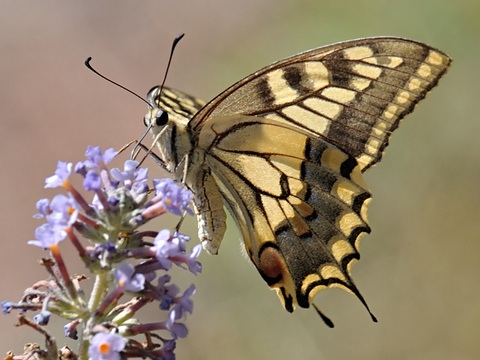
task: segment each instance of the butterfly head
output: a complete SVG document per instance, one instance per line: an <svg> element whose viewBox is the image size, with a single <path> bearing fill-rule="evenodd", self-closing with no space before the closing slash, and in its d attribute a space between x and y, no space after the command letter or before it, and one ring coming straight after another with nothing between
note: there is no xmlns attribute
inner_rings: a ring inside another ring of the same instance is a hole
<svg viewBox="0 0 480 360"><path fill-rule="evenodd" d="M159 151L159 157L169 172L175 172L178 165L190 150L191 146L187 130L187 126L190 119L197 110L186 107L184 99L178 91L164 87L156 86L149 91L146 99L149 105L148 111L144 117L144 123L150 130L155 140L153 140Z"/></svg>

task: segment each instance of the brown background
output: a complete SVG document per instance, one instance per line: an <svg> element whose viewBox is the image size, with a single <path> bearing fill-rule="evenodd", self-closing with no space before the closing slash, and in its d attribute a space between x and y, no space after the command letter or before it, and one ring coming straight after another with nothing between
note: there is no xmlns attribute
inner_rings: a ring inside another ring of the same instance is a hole
<svg viewBox="0 0 480 360"><path fill-rule="evenodd" d="M32 1L0 0L0 180L1 276L0 299L17 300L25 288L45 276L35 261L46 253L27 244L39 222L31 218L36 200L56 193L43 190L44 177L51 175L58 160L79 161L88 144L117 148L142 133L145 104L93 75L81 64L87 56L94 56L93 64L101 71L142 95L162 79L172 37L183 31L187 35L177 49L168 84L208 100L235 81L269 63L306 49L347 39L377 35L396 35L427 42L449 53L454 59L453 68L396 134L382 164L366 176L374 195L370 216L373 233L362 241L362 260L353 268L354 278L380 323L374 324L355 297L338 290L320 293L316 301L335 322L335 329L327 329L312 309L288 314L239 250L238 232L231 225L218 257L203 255L204 272L195 279L185 275L184 283L196 282L195 313L187 321L191 335L178 343L178 359L477 359L479 355L480 299L479 280L480 183L479 100L480 3L476 1L340 1L294 0L110 1ZM0 317L0 351L20 350L24 342L41 340L28 329L14 329L15 315ZM63 345L62 322L53 322L59 342ZM195 221L191 219L184 230L195 234ZM70 258L71 272L83 272ZM61 244L68 260L68 243ZM149 319L158 315L153 309ZM172 226L164 221L159 227Z"/></svg>

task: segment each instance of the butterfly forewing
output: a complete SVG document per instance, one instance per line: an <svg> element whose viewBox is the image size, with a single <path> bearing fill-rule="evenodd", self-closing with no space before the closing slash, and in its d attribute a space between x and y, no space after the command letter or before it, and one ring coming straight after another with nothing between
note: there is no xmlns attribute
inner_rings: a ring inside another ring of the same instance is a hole
<svg viewBox="0 0 480 360"><path fill-rule="evenodd" d="M447 69L451 60L441 52L426 45L408 40L396 38L366 38L332 45L302 53L269 66L242 80L221 94L200 111L189 124L191 129L201 128L204 123L217 116L239 114L260 116L275 119L293 124L304 130L323 137L357 159L363 170L379 161L392 132L404 116L413 110L415 104L425 96Z"/></svg>
<svg viewBox="0 0 480 360"><path fill-rule="evenodd" d="M296 304L308 308L318 290L335 286L351 291L367 306L351 278L350 269L353 260L359 259L358 242L362 234L370 232L367 220L367 207L371 197L362 178L362 172L379 161L392 133L401 121L438 81L452 61L443 53L424 44L399 38L368 38L336 44L305 52L278 62L258 71L235 84L203 107L203 102L176 90L154 88L149 94L149 102L173 114L158 142L161 154L172 153L171 159L161 159L171 165L170 170L182 164L186 167L185 176L180 178L194 193L194 202L199 222L199 236L205 248L212 253L216 253L225 232L224 204L235 220L242 234L247 252L265 281L276 290L285 308L292 312ZM152 131L158 136L160 128Z"/></svg>

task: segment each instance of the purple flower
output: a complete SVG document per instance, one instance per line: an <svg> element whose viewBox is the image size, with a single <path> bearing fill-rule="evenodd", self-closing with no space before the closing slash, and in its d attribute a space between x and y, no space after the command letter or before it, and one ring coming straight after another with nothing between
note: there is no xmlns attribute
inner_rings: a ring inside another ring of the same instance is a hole
<svg viewBox="0 0 480 360"><path fill-rule="evenodd" d="M175 301L175 297L179 291L179 287L173 284L167 285L167 284L171 279L170 275L167 274L160 277L159 276L157 290L159 295L160 301L160 306L159 304L160 309L165 311L169 310L171 306Z"/></svg>
<svg viewBox="0 0 480 360"><path fill-rule="evenodd" d="M186 264L190 272L196 274L201 271L201 264L196 259L199 255L201 251L201 246L200 244L192 248L191 252L187 255L185 252L186 246L186 242L191 239L186 235L178 233L171 235L169 230L165 229L159 232L154 240L154 245L156 253L156 258L163 269L168 270L170 269L173 263L179 266Z"/></svg>
<svg viewBox="0 0 480 360"><path fill-rule="evenodd" d="M66 227L72 225L76 221L78 214L77 204L73 198L60 194L54 197L50 203L50 213L46 216L47 222L53 225L58 225Z"/></svg>
<svg viewBox="0 0 480 360"><path fill-rule="evenodd" d="M0 304L0 305L2 308L2 313L5 315L10 313L14 305L12 302L8 301L2 301Z"/></svg>
<svg viewBox="0 0 480 360"><path fill-rule="evenodd" d="M46 216L50 213L50 201L47 199L42 199L38 201L37 200L36 207L39 212L39 213L34 215L33 217L38 219L42 218Z"/></svg>
<svg viewBox="0 0 480 360"><path fill-rule="evenodd" d="M134 195L144 194L148 192L149 190L148 183L147 185L146 181L141 181L143 182L137 182L133 183L131 190Z"/></svg>
<svg viewBox="0 0 480 360"><path fill-rule="evenodd" d="M85 177L83 183L85 190L90 191L96 191L100 190L102 183L100 175L95 171L93 170L89 170L85 175Z"/></svg>
<svg viewBox="0 0 480 360"><path fill-rule="evenodd" d="M170 258L183 253L183 249L179 247L179 242L174 240L175 238L171 237L169 229L165 229L160 231L154 240L154 243L156 251L156 257L159 262L165 270L169 270L172 266L172 262Z"/></svg>
<svg viewBox="0 0 480 360"><path fill-rule="evenodd" d="M78 340L78 331L76 328L79 322L78 321L74 321L64 325L64 336L70 338L74 340Z"/></svg>
<svg viewBox="0 0 480 360"><path fill-rule="evenodd" d="M94 360L121 360L120 352L124 349L127 342L125 338L117 334L109 333L98 333L93 336L88 351L89 359Z"/></svg>
<svg viewBox="0 0 480 360"><path fill-rule="evenodd" d="M110 172L113 178L126 185L137 182L145 181L148 177L148 169L144 168L138 168L139 162L134 160L127 160L124 164L124 170L123 172L116 168L112 169Z"/></svg>
<svg viewBox="0 0 480 360"><path fill-rule="evenodd" d="M40 313L36 314L33 318L34 322L39 325L44 326L48 324L51 314L52 313L47 310L42 310Z"/></svg>
<svg viewBox="0 0 480 360"><path fill-rule="evenodd" d="M182 296L175 299L175 305L173 309L177 318L178 319L184 316L185 312L187 312L191 314L193 310L193 302L191 299L196 290L194 285L193 284L187 289L186 289Z"/></svg>
<svg viewBox="0 0 480 360"><path fill-rule="evenodd" d="M74 168L74 172L81 175L85 177L87 172L87 165L86 167L85 162L81 161L83 162L77 162L77 163Z"/></svg>
<svg viewBox="0 0 480 360"><path fill-rule="evenodd" d="M107 258L112 255L115 254L116 250L115 244L111 242L107 242L105 243L99 244L95 246L95 247L89 254L92 259L95 258L99 259L103 257Z"/></svg>
<svg viewBox="0 0 480 360"><path fill-rule="evenodd" d="M167 288L165 286L166 282L167 283L171 280L171 276L167 274L164 275L158 278L158 288L161 289L162 289L162 292L165 292L166 294L166 291L163 291L163 289Z"/></svg>
<svg viewBox="0 0 480 360"><path fill-rule="evenodd" d="M100 146L93 147L88 145L85 155L87 159L84 161L84 165L88 168L96 168L105 169L107 164L116 156L117 152L112 148L106 149L103 155Z"/></svg>
<svg viewBox="0 0 480 360"><path fill-rule="evenodd" d="M135 269L133 265L125 262L121 262L115 271L114 275L117 285L125 291L136 292L143 290L145 281L145 278L143 274L135 273Z"/></svg>
<svg viewBox="0 0 480 360"><path fill-rule="evenodd" d="M175 356L174 351L176 347L176 341L174 340L166 340L162 348L162 352L163 352L162 356L162 360L175 360Z"/></svg>
<svg viewBox="0 0 480 360"><path fill-rule="evenodd" d="M54 175L50 177L48 177L45 181L45 188L55 188L61 186L67 180L71 173L73 164L60 161L59 161L57 165L57 168Z"/></svg>
<svg viewBox="0 0 480 360"><path fill-rule="evenodd" d="M115 168L110 171L112 177L131 191L133 197L137 199L137 195L144 194L148 192L149 188L147 184L148 176L148 169L144 168L138 168L139 162L132 160L127 160L124 164L124 171L120 171L119 169Z"/></svg>
<svg viewBox="0 0 480 360"><path fill-rule="evenodd" d="M47 223L40 225L35 231L35 236L36 240L29 241L28 244L38 246L46 249L56 244L66 238L67 235L66 228L71 226L76 221L78 214L77 206L74 199L61 194L54 197L50 203L47 201L42 200L37 203L37 209L39 209L42 215L46 217Z"/></svg>
<svg viewBox="0 0 480 360"><path fill-rule="evenodd" d="M188 330L185 325L181 323L175 322L177 319L177 315L175 310L171 310L168 320L166 322L166 327L174 338L183 338L187 336L188 334Z"/></svg>
<svg viewBox="0 0 480 360"><path fill-rule="evenodd" d="M187 265L190 272L195 275L200 272L201 272L202 268L201 263L196 260L200 254L203 247L199 244L192 248L192 249L185 262Z"/></svg>
<svg viewBox="0 0 480 360"><path fill-rule="evenodd" d="M32 240L28 241L28 244L40 247L44 249L47 249L65 239L67 235L65 228L58 226L54 226L50 224L44 224L36 228L35 232L35 236L36 240Z"/></svg>
<svg viewBox="0 0 480 360"><path fill-rule="evenodd" d="M156 192L156 198L159 196L163 204L166 209L173 214L181 216L185 210L192 215L193 211L189 209L192 193L176 184L173 180L168 178L166 179L154 179L153 182ZM155 199L151 200L155 202Z"/></svg>

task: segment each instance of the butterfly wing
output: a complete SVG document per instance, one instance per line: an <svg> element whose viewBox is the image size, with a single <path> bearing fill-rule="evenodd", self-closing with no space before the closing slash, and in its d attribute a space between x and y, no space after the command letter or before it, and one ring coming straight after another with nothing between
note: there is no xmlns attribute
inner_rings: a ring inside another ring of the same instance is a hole
<svg viewBox="0 0 480 360"><path fill-rule="evenodd" d="M368 38L336 44L302 53L259 70L231 87L203 107L192 117L198 107L194 106L186 112L173 111L176 116L167 126L174 128L159 144L160 149L170 148L175 167L186 158L187 168L185 182L193 191L199 223L199 236L207 250L216 254L225 231L225 215L222 204L226 205L241 230L248 254L266 282L276 290L286 309L292 312L296 304L308 308L316 292L327 287L339 286L352 292L366 305L350 276L351 261L359 258L358 243L361 234L370 232L365 211L371 196L361 178L361 173L379 161L392 133L401 121L438 81L452 61L443 53L424 44L397 38ZM158 105L168 105L169 100L155 88L149 93ZM183 103L193 101L184 93L177 93Z"/></svg>
<svg viewBox="0 0 480 360"><path fill-rule="evenodd" d="M209 103L188 124L193 131L200 129L204 124L217 116L241 114L259 116L292 124L325 139L356 159L363 171L379 161L392 133L398 126L401 119L412 111L414 107L438 81L450 64L450 58L441 52L424 44L405 39L380 37L354 40L307 51L271 65L238 82Z"/></svg>
<svg viewBox="0 0 480 360"><path fill-rule="evenodd" d="M357 243L362 233L370 231L366 217L366 209L371 197L362 179L360 167L355 159L321 138L306 133L278 121L255 117L237 117L214 118L202 130L199 141L199 148L208 148L205 160L218 187L243 236L247 253L266 282L276 290L287 311L292 311L297 303L303 307L308 307L315 293L325 287L338 286L351 291L366 305L350 276L349 270L352 260L359 258Z"/></svg>

